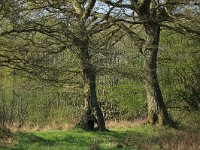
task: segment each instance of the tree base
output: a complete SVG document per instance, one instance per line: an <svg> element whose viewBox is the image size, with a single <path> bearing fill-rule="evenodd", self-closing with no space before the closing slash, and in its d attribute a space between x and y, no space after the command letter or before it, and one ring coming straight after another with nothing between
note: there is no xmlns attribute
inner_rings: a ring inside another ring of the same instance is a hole
<svg viewBox="0 0 200 150"><path fill-rule="evenodd" d="M78 125L83 129L89 131L93 131L98 130L98 124L97 120L94 115L90 114L85 114L81 119ZM97 128L95 128L95 123L97 126Z"/></svg>
<svg viewBox="0 0 200 150"><path fill-rule="evenodd" d="M10 129L9 129L5 127L0 127L0 145L2 145L7 144L5 145L10 144L11 144L12 141L13 143L13 134Z"/></svg>
<svg viewBox="0 0 200 150"><path fill-rule="evenodd" d="M152 115L148 115L146 122L146 124L156 125L163 126L168 126L173 128L177 128L178 127L176 122L175 122L169 117L163 117L162 115L158 114L150 114Z"/></svg>

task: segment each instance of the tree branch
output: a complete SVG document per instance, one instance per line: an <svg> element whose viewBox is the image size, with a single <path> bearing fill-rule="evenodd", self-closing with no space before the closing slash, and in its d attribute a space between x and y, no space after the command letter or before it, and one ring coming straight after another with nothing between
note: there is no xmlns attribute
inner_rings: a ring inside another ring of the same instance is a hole
<svg viewBox="0 0 200 150"><path fill-rule="evenodd" d="M82 19L86 20L90 15L91 11L92 11L94 6L95 6L96 0L90 0L90 1L86 8L85 9L84 13L82 17Z"/></svg>
<svg viewBox="0 0 200 150"><path fill-rule="evenodd" d="M133 41L135 46L139 49L140 53L143 53L143 46L145 42L145 40L139 36L139 35L134 32L123 23L121 22L116 23L118 24L118 26L122 28Z"/></svg>

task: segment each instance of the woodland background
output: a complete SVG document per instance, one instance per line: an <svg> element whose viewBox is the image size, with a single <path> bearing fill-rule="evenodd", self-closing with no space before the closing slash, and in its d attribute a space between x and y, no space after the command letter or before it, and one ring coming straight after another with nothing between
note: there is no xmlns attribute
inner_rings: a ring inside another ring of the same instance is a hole
<svg viewBox="0 0 200 150"><path fill-rule="evenodd" d="M62 36L58 35L56 41L50 31L58 20L49 19L54 11L58 11L62 12L62 9L54 10L49 8L50 16L38 13L41 9L45 10L45 2L34 1L30 1L30 6L24 7L25 1L1 1L0 49L0 122L1 126L20 127L27 126L31 127L38 126L42 127L48 125L61 127L66 124L76 124L80 119L83 114L84 107L83 94L83 80L81 74L81 63L76 54L76 50L73 52L73 45L60 45L59 40L62 41ZM90 53L91 57L91 62L96 69L97 97L104 116L106 121L131 121L143 119L147 118L147 105L143 77L143 64L144 58L128 35L120 28L112 26L92 36ZM157 62L158 67L157 71L158 77L166 106L172 118L180 125L198 127L200 120L200 55L199 20L199 5L194 2L195 6L187 7L177 4L176 11L180 11L185 17L194 20L186 24L189 29L196 29L197 33L192 33L186 28L183 29L179 26L173 29L161 27L160 43ZM65 24L64 21L73 19L68 16L57 18L63 20L63 28L59 28L59 32L65 32L65 27L74 28L70 31L76 32L76 22L70 26ZM28 29L33 24L37 24L40 31L22 31ZM51 4L63 8L57 3L62 3L65 1L56 1ZM135 30L141 34L143 34L140 27ZM22 11L26 12L26 15L19 13ZM32 19L26 19L27 15ZM134 26L129 29L134 30Z"/></svg>

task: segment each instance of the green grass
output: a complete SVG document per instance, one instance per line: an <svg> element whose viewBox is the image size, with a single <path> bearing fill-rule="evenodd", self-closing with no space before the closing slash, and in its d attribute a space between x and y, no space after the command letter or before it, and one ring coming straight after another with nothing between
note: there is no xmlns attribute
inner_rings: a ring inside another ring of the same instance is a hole
<svg viewBox="0 0 200 150"><path fill-rule="evenodd" d="M180 148L182 147L187 149L196 148L200 145L199 141L200 141L199 135L197 131L193 132L194 131L178 130L162 127L144 126L137 127L133 128L111 129L107 132L87 132L81 129L77 128L72 129L65 131L50 131L46 132L42 131L25 133L21 132L22 133L15 133L14 138L15 136L15 143L5 146L0 146L0 150L86 150L98 148L104 150L110 150L121 149L125 150L144 149L160 150L161 149L178 149L177 144Z"/></svg>

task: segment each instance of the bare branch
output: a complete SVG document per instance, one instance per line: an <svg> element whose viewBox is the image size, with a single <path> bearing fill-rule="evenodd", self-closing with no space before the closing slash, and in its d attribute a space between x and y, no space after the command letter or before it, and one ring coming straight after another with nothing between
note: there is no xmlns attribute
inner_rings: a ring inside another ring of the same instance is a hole
<svg viewBox="0 0 200 150"><path fill-rule="evenodd" d="M139 35L134 32L123 23L121 22L116 23L118 24L118 26L122 28L133 41L136 47L139 49L140 53L143 53L143 48L145 41L144 39L139 36Z"/></svg>
<svg viewBox="0 0 200 150"><path fill-rule="evenodd" d="M125 8L132 9L132 6L129 4L118 3L116 2L117 3L110 1L112 0L100 0L103 2L107 4L108 5L121 8Z"/></svg>
<svg viewBox="0 0 200 150"><path fill-rule="evenodd" d="M91 11L92 11L94 6L95 6L96 0L90 0L90 1L86 8L85 9L84 13L82 17L85 21L90 15Z"/></svg>

